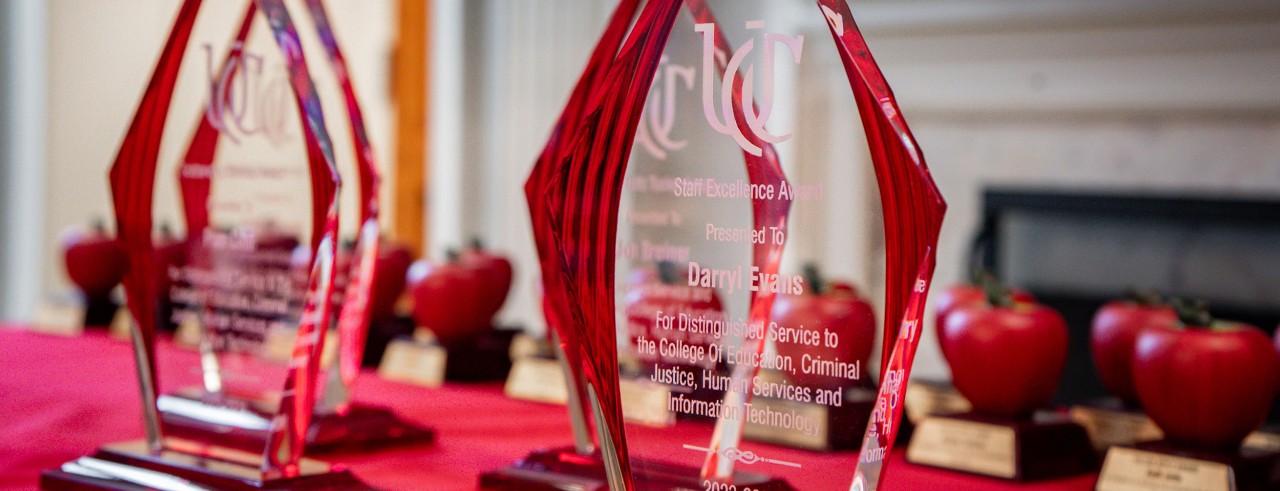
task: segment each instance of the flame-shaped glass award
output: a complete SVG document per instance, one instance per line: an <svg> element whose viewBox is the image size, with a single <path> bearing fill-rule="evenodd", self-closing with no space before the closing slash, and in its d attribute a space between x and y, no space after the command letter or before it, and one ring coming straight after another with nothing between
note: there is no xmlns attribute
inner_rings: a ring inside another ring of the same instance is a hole
<svg viewBox="0 0 1280 491"><path fill-rule="evenodd" d="M349 472L302 457L324 377L321 351L331 325L345 328L339 317L360 315L360 293L340 308L334 301L339 223L339 178L333 145L292 16L281 0L202 4L199 0L186 0L182 6L110 173L118 233L131 265L125 281L147 436L143 442L107 446L43 476L42 485L56 489L108 488L209 489L366 489ZM196 353L156 349L156 328L169 322L193 337ZM158 254L152 225L161 222L186 224L175 254ZM272 338L283 338L285 356L270 357ZM217 428L216 433L186 432L194 421ZM362 205L361 230L377 222ZM356 251L378 247L365 232ZM356 286L373 270L356 270ZM360 180L371 184L377 178L369 174Z"/></svg>
<svg viewBox="0 0 1280 491"><path fill-rule="evenodd" d="M876 489L898 428L945 204L930 177L919 150L844 1L685 1L620 2L526 187L540 253L549 322L559 335L571 386L570 408L578 434L576 448L536 452L513 467L481 477L485 489L520 489L573 482L587 489ZM872 286L880 261L875 227L862 227L878 212L883 218L883 276ZM884 320L879 366L869 366L877 317ZM883 307L877 315L859 291L884 291ZM825 281L815 272L821 269L865 282ZM862 130L871 153L847 143Z"/></svg>

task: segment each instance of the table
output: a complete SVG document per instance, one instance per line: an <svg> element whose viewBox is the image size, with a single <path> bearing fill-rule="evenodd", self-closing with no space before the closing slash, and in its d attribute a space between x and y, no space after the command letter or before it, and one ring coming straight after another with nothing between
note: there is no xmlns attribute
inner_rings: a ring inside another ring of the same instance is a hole
<svg viewBox="0 0 1280 491"><path fill-rule="evenodd" d="M79 337L60 337L27 332L14 325L0 325L0 438L0 489L34 489L40 471L89 453L104 443L141 439L143 432L132 353L129 344L95 332ZM564 407L507 399L498 384L448 385L435 390L381 380L372 372L365 372L356 384L356 401L393 407L405 418L436 428L438 439L435 445L391 448L373 453L326 456L326 460L346 464L365 482L383 489L474 490L478 473L504 467L536 447L565 445L571 442L570 428ZM882 490L1024 490L1047 491L1092 489L1096 476L1090 475L1023 485L913 465L906 462L901 448L892 453ZM193 362L195 354L163 342L161 363ZM848 486L843 476L840 484L791 481L800 489L828 489ZM670 431L655 430L636 436L641 439L673 439ZM849 469L833 469L832 475L848 475Z"/></svg>

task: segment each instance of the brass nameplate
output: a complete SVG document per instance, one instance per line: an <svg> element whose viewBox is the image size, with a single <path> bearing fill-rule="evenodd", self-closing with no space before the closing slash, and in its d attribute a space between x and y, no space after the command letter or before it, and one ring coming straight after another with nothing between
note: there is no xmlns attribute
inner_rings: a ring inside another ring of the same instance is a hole
<svg viewBox="0 0 1280 491"><path fill-rule="evenodd" d="M645 380L622 378L620 382L620 395L623 408L624 419L632 422L650 426L663 427L670 426L675 423L675 416L668 408L668 400L672 390L664 385Z"/></svg>
<svg viewBox="0 0 1280 491"><path fill-rule="evenodd" d="M1243 442L1243 446L1270 452L1280 452L1280 434L1267 431L1260 430L1249 434Z"/></svg>
<svg viewBox="0 0 1280 491"><path fill-rule="evenodd" d="M1015 478L1017 468L1015 432L1011 427L940 417L931 417L921 422L912 436L907 452L908 462L1009 479Z"/></svg>
<svg viewBox="0 0 1280 491"><path fill-rule="evenodd" d="M129 310L125 308L122 308L117 310L110 324L108 333L111 338L119 340L128 341L132 339L132 326L133 320Z"/></svg>
<svg viewBox="0 0 1280 491"><path fill-rule="evenodd" d="M905 396L905 413L909 421L917 424L930 416L961 413L971 411L971 404L950 385L934 383L912 383L907 385Z"/></svg>
<svg viewBox="0 0 1280 491"><path fill-rule="evenodd" d="M268 331L262 347L262 353L264 358L275 361L285 363L290 361L297 338L297 329L273 329ZM321 367L326 369L336 360L338 343L336 331L331 330L326 333L321 352Z"/></svg>
<svg viewBox="0 0 1280 491"><path fill-rule="evenodd" d="M1159 440L1163 437L1163 433L1151 419L1142 413L1084 406L1073 406L1068 413L1069 418L1084 427L1095 447L1100 450L1119 445L1129 445L1139 442Z"/></svg>
<svg viewBox="0 0 1280 491"><path fill-rule="evenodd" d="M377 372L384 379L429 387L439 387L444 383L447 354L443 347L431 344L424 344L398 338L389 343Z"/></svg>
<svg viewBox="0 0 1280 491"><path fill-rule="evenodd" d="M550 345L547 341L531 336L525 333L517 333L512 340L509 349L509 355L512 360L518 360L523 358L538 357L551 357L554 353Z"/></svg>
<svg viewBox="0 0 1280 491"><path fill-rule="evenodd" d="M564 374L559 363L554 359L530 357L513 358L513 364L504 387L505 394L510 398L557 404L566 404L568 395Z"/></svg>
<svg viewBox="0 0 1280 491"><path fill-rule="evenodd" d="M193 315L189 315L184 317L177 327L174 337L175 344L181 347L190 348L197 348L201 340L202 330L203 329L197 316Z"/></svg>
<svg viewBox="0 0 1280 491"><path fill-rule="evenodd" d="M85 313L84 308L80 306L49 303L42 303L37 308L30 327L35 332L65 336L79 336L84 332L83 324Z"/></svg>
<svg viewBox="0 0 1280 491"><path fill-rule="evenodd" d="M1231 469L1226 464L1193 459L1123 447L1113 447L1107 454L1095 490L1100 491L1227 491L1233 489L1233 478Z"/></svg>

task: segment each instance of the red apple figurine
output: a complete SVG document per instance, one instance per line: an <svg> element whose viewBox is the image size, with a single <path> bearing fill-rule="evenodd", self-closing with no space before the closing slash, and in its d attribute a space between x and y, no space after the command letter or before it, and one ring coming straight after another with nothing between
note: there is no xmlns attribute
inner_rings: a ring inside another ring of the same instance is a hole
<svg viewBox="0 0 1280 491"><path fill-rule="evenodd" d="M1141 294L1131 293L1129 300L1116 300L1103 305L1094 316L1091 326L1091 351L1100 377L1108 392L1119 398L1131 407L1137 407L1139 402L1133 379L1133 355L1137 334L1149 328L1166 326L1177 322L1177 315L1173 308L1161 302L1157 293Z"/></svg>
<svg viewBox="0 0 1280 491"><path fill-rule="evenodd" d="M492 253L485 249L481 240L477 238L472 240L470 246L462 255L461 260L463 264L478 271L484 279L486 285L482 302L483 315L491 319L501 308L509 294L513 279L513 268L511 262L503 256Z"/></svg>
<svg viewBox="0 0 1280 491"><path fill-rule="evenodd" d="M677 324L681 315L711 319L721 319L723 315L723 305L715 289L688 285L684 282L676 266L669 262L660 262L656 268L638 268L631 274L626 299L626 323L631 346L637 350L638 358L647 374L654 369L665 369L677 366L711 368L715 365L709 358L698 360L662 355L659 343L677 343L700 348L704 354L716 340L711 334L691 334L674 326L664 327L656 320L659 314ZM655 349L651 351L641 350L637 343L641 337L653 343Z"/></svg>
<svg viewBox="0 0 1280 491"><path fill-rule="evenodd" d="M69 278L89 300L107 298L114 287L121 282L127 270L127 255L116 239L106 234L104 226L101 221L96 221L88 233L73 232L64 239L63 244L65 267Z"/></svg>
<svg viewBox="0 0 1280 491"><path fill-rule="evenodd" d="M492 320L485 303L486 291L489 287L484 276L477 270L459 262L457 252L450 250L447 262L435 264L420 260L410 267L408 277L413 304L412 317L417 325L431 330L439 342L447 348L471 339L490 329Z"/></svg>
<svg viewBox="0 0 1280 491"><path fill-rule="evenodd" d="M940 292L934 301L935 319L935 327L939 332L939 338L941 338L940 332L946 322L946 318L956 309L967 306L981 306L990 305L988 298L988 290L1003 288L992 274L988 272L980 272L973 275L970 283L954 285ZM1015 303L1029 303L1033 304L1037 301L1030 292L1020 289L1012 289L1012 298ZM948 357L946 347L942 344L941 348L944 358Z"/></svg>
<svg viewBox="0 0 1280 491"><path fill-rule="evenodd" d="M1179 322L1164 328L1151 328L1138 334L1134 354L1133 374L1138 395L1146 412L1164 432L1169 443L1204 450L1237 451L1245 437L1264 423L1280 382L1280 358L1268 337L1258 328L1242 323L1212 320L1205 309L1178 304Z"/></svg>
<svg viewBox="0 0 1280 491"><path fill-rule="evenodd" d="M841 388L856 385L867 380L865 371L873 348L876 331L875 316L871 305L860 296L851 284L839 282L826 283L815 265L806 265L804 275L809 289L802 295L779 295L773 307L773 319L780 327L800 329L817 335L808 337L817 341L814 345L790 342L777 344L778 354L790 357L797 365L806 354L812 359L859 364L859 380L804 373L800 370L788 376L792 381L801 385L831 389ZM835 347L826 346L823 331L835 332L838 343Z"/></svg>
<svg viewBox="0 0 1280 491"><path fill-rule="evenodd" d="M403 246L386 241L382 241L376 260L370 303L371 320L384 320L393 318L395 314L395 306L399 298L405 289L407 272L413 261L411 252Z"/></svg>
<svg viewBox="0 0 1280 491"><path fill-rule="evenodd" d="M962 306L949 313L940 334L940 342L949 362L955 387L972 405L975 413L1006 418L1024 418L1050 402L1065 367L1068 345L1068 332L1064 319L1053 309L1039 304L1014 302L1011 294L1005 292L993 299L993 305L974 305Z"/></svg>

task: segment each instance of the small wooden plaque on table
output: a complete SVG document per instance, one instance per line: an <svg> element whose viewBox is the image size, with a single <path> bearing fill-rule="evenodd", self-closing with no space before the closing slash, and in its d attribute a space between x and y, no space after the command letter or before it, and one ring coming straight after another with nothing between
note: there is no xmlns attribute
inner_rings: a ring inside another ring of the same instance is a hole
<svg viewBox="0 0 1280 491"><path fill-rule="evenodd" d="M905 414L910 423L918 423L930 416L961 413L971 411L971 406L965 398L948 383L925 380L917 381L913 380L908 386L905 395Z"/></svg>
<svg viewBox="0 0 1280 491"><path fill-rule="evenodd" d="M556 404L566 404L568 399L567 388L563 370L557 360L551 358L533 357L522 357L514 360L513 365L504 386L506 396L517 399Z"/></svg>
<svg viewBox="0 0 1280 491"><path fill-rule="evenodd" d="M119 309L113 318L108 331L109 336L113 339L127 341L132 340L132 327L133 319L128 309Z"/></svg>
<svg viewBox="0 0 1280 491"><path fill-rule="evenodd" d="M282 328L267 331L262 349L264 358L281 362L287 362L292 359L296 341L297 333L295 329ZM335 330L329 330L326 334L321 353L321 368L328 368L336 360L338 345L338 336Z"/></svg>
<svg viewBox="0 0 1280 491"><path fill-rule="evenodd" d="M1073 406L1068 413L1069 418L1083 426L1088 433L1096 449L1103 451L1113 446L1122 445L1131 445L1139 442L1154 441L1163 438L1163 433L1153 421L1138 409L1125 407L1118 398L1105 398Z"/></svg>
<svg viewBox="0 0 1280 491"><path fill-rule="evenodd" d="M1074 422L1055 416L1010 420L970 414L936 416L925 419L916 427L907 451L907 460L913 463L1011 480L1024 481L1053 478L1089 472L1097 470L1097 456L1084 429Z"/></svg>
<svg viewBox="0 0 1280 491"><path fill-rule="evenodd" d="M67 336L80 336L84 330L84 320L85 312L84 308L76 305L46 302L38 305L30 327L32 331L48 334Z"/></svg>
<svg viewBox="0 0 1280 491"><path fill-rule="evenodd" d="M1173 446L1164 441L1140 443L1132 446L1113 446L1108 452L1095 489L1099 491L1259 491L1280 489L1280 480L1277 475L1280 453L1245 446L1236 452L1213 452L1193 450Z"/></svg>
<svg viewBox="0 0 1280 491"><path fill-rule="evenodd" d="M403 382L428 387L440 387L444 383L447 354L444 348L438 345L403 338L392 341L388 346L378 370L379 375L388 380Z"/></svg>

